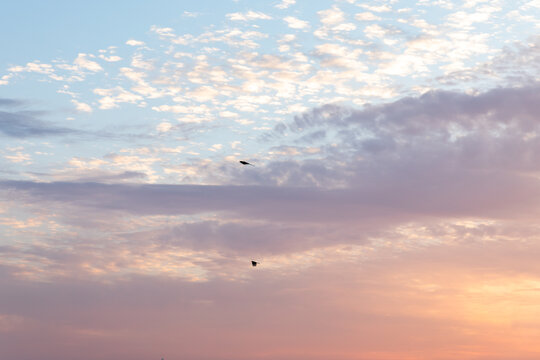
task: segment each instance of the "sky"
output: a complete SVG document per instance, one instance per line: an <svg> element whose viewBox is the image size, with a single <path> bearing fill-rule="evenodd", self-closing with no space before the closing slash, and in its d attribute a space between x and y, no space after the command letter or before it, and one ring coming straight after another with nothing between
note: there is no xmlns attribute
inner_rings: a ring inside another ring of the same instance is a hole
<svg viewBox="0 0 540 360"><path fill-rule="evenodd" d="M540 116L540 2L536 0L341 0L57 1L22 0L3 3L0 13L0 352L1 359L36 360L240 360L244 359L293 360L531 360L540 358Z"/></svg>

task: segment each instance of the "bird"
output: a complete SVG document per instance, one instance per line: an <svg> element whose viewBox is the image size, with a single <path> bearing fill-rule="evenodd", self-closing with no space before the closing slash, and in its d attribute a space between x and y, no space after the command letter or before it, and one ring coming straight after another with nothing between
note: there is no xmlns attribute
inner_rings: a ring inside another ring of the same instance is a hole
<svg viewBox="0 0 540 360"><path fill-rule="evenodd" d="M258 263L258 262L252 260L251 263L253 267L256 267Z"/></svg>
<svg viewBox="0 0 540 360"><path fill-rule="evenodd" d="M240 160L239 162L243 165L249 165L254 166L254 165L246 161Z"/></svg>

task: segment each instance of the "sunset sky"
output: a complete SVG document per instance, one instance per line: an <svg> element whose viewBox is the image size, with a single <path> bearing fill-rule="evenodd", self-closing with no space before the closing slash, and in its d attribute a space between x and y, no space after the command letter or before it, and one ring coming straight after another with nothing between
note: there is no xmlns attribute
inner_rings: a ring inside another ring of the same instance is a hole
<svg viewBox="0 0 540 360"><path fill-rule="evenodd" d="M23 0L2 2L0 22L0 359L11 360L526 360L540 360L540 0L272 0L126 1Z"/></svg>

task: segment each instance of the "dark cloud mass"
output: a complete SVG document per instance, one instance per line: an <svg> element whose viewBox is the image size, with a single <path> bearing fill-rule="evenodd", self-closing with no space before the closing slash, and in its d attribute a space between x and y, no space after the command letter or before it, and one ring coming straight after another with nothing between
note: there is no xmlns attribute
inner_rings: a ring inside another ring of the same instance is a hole
<svg viewBox="0 0 540 360"><path fill-rule="evenodd" d="M274 134L303 137L323 130L335 144L320 145L321 155L317 165L310 168L305 165L318 161L309 160L293 163L271 164L262 172L257 173L257 177L290 185L296 182L296 172L302 173L305 178L323 186L337 186L356 187L368 184L379 188L383 186L389 188L400 187L403 182L416 181L418 185L435 180L442 191L452 189L444 186L446 179L459 177L462 182L471 184L467 178L472 175L478 180L489 173L494 182L498 178L520 177L526 173L540 170L540 84L516 88L498 88L483 93L473 94L445 91L432 91L418 97L407 97L391 103L366 106L361 110L335 105L327 105L295 117L293 122L276 125Z"/></svg>

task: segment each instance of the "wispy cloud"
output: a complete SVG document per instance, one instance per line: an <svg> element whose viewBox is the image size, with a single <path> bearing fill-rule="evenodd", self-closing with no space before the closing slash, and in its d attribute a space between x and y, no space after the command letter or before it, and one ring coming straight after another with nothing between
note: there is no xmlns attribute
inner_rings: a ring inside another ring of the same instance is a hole
<svg viewBox="0 0 540 360"><path fill-rule="evenodd" d="M6 107L10 108L11 107L18 107L24 105L25 103L24 101L16 99L0 98L0 107Z"/></svg>
<svg viewBox="0 0 540 360"><path fill-rule="evenodd" d="M52 125L36 118L31 113L23 112L10 112L0 111L0 132L7 136L18 138L35 137L74 134L79 132L73 129Z"/></svg>

